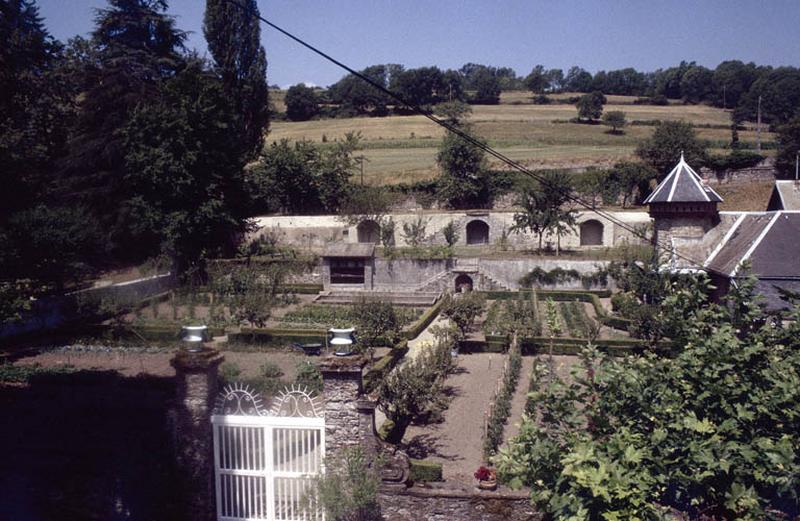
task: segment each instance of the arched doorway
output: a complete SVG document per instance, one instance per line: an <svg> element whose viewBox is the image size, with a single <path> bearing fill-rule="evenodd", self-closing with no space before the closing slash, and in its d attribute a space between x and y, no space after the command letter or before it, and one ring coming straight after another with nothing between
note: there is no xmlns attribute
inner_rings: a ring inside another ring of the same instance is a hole
<svg viewBox="0 0 800 521"><path fill-rule="evenodd" d="M357 227L357 239L359 243L380 243L380 227L378 223L373 220L364 220Z"/></svg>
<svg viewBox="0 0 800 521"><path fill-rule="evenodd" d="M604 227L602 223L596 220L589 220L580 224L580 246L597 246L603 244L603 235Z"/></svg>
<svg viewBox="0 0 800 521"><path fill-rule="evenodd" d="M479 220L473 220L468 223L466 227L466 241L468 245L472 245L489 244L489 225L483 221Z"/></svg>
<svg viewBox="0 0 800 521"><path fill-rule="evenodd" d="M464 274L459 274L455 280L455 292L460 293L472 291L473 287L473 282L472 278L468 275Z"/></svg>

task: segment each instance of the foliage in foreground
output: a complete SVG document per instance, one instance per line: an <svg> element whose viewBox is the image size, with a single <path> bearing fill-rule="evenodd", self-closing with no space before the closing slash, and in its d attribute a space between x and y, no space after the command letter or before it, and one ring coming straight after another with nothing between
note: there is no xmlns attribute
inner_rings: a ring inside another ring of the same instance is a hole
<svg viewBox="0 0 800 521"><path fill-rule="evenodd" d="M546 365L537 366L531 397L532 407L517 439L496 458L501 479L514 486L530 485L535 505L559 519L663 519L670 511L721 519L779 519L780 513L796 515L800 509L800 326L797 322L784 326L771 322L756 305L748 283L732 297L729 307L703 304L686 311L683 350L672 359L650 354L617 360L587 348L570 384L547 375ZM688 300L686 289L666 299L664 306L675 306L679 300Z"/></svg>
<svg viewBox="0 0 800 521"><path fill-rule="evenodd" d="M326 459L326 473L318 478L315 489L308 498L311 504L318 505L325 514L327 519L338 521L376 521L381 519L377 495L381 481L377 471L378 465L371 465L360 446L344 448L341 454L337 459Z"/></svg>

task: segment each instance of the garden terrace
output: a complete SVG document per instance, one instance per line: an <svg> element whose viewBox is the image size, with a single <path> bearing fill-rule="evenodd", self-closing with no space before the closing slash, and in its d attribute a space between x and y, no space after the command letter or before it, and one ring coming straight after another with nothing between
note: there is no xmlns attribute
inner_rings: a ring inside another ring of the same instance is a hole
<svg viewBox="0 0 800 521"><path fill-rule="evenodd" d="M325 304L351 304L365 298L380 300L385 302L389 302L397 306L430 306L437 300L440 294L439 292L389 292L367 291L329 291L327 292L322 292L314 299L316 303Z"/></svg>

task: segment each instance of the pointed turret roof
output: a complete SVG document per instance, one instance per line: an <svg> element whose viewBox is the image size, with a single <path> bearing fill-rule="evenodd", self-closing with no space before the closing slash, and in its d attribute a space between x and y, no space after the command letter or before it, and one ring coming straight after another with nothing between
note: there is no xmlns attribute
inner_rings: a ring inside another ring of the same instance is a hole
<svg viewBox="0 0 800 521"><path fill-rule="evenodd" d="M711 188L703 183L702 179L685 161L682 152L680 160L665 179L661 182L650 196L645 200L643 204L678 202L720 202L724 200Z"/></svg>

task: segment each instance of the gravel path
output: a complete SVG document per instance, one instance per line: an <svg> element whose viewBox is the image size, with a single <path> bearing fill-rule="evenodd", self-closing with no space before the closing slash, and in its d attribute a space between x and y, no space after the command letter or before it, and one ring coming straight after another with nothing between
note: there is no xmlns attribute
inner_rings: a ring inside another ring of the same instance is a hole
<svg viewBox="0 0 800 521"><path fill-rule="evenodd" d="M424 348L432 346L435 342L435 338L431 330L432 327L437 326L446 326L449 320L440 314L434 321L415 338L409 341L408 346L409 349L404 358L404 360L411 360L416 358L421 353Z"/></svg>
<svg viewBox="0 0 800 521"><path fill-rule="evenodd" d="M403 442L410 456L414 458L427 458L443 464L443 475L446 480L474 486L473 473L483 462L482 438L485 413L501 373L504 355L494 353L466 354L458 356L458 369L446 381L447 391L453 399L445 413L443 423L424 425L413 425L407 430Z"/></svg>
<svg viewBox="0 0 800 521"><path fill-rule="evenodd" d="M529 387L531 373L535 357L529 356L522 357L522 366L519 379L516 390L511 403L511 410L508 421L504 430L504 443L516 436L519 432L522 415L524 411Z"/></svg>

